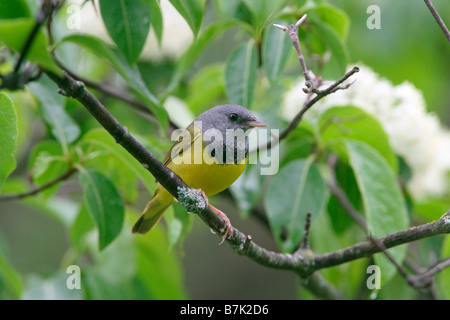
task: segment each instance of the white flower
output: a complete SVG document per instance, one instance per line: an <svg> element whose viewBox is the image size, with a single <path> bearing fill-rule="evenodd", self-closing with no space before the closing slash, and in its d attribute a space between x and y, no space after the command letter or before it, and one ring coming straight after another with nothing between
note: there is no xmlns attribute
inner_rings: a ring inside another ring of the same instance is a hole
<svg viewBox="0 0 450 320"><path fill-rule="evenodd" d="M356 74L357 80L350 88L338 91L322 99L305 114L305 118L313 122L318 119L318 116L330 107L353 105L361 108L376 118L385 130L395 153L403 158L412 171L412 178L409 182L408 188L413 196L418 199L430 196L443 196L448 190L448 174L450 170L450 131L442 126L436 115L432 113L427 113L425 102L421 92L408 82L395 86L389 81L380 77L370 68L362 66L360 72ZM281 109L283 117L287 120L291 120L301 108L306 98L302 90L304 86L304 80L296 83L291 89L286 92Z"/></svg>
<svg viewBox="0 0 450 320"><path fill-rule="evenodd" d="M160 5L163 21L162 43L160 47L154 31L152 27L147 38L140 58L144 60L160 61L166 58L174 60L178 59L187 49L193 41L193 34L188 24L168 0L161 0ZM95 10L93 4L87 3L80 8L80 27L78 31L98 37L110 44L114 44L101 18L100 13ZM71 0L70 3L77 5L81 5L85 0ZM98 1L95 1L95 8L99 9Z"/></svg>

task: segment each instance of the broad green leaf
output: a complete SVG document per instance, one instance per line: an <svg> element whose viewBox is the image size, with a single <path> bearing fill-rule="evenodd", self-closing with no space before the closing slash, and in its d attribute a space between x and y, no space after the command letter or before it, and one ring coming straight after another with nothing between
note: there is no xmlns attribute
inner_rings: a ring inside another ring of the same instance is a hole
<svg viewBox="0 0 450 320"><path fill-rule="evenodd" d="M193 221L193 215L188 213L182 205L178 203L174 203L164 215L167 228L169 244L171 248L177 245L182 249L183 242L191 230Z"/></svg>
<svg viewBox="0 0 450 320"><path fill-rule="evenodd" d="M151 24L154 31L158 40L158 42L161 46L162 39L163 27L163 18L159 4L159 1L155 0L149 0L151 7Z"/></svg>
<svg viewBox="0 0 450 320"><path fill-rule="evenodd" d="M176 88L184 75L192 66L196 60L205 49L215 37L216 37L232 26L239 23L235 21L220 21L213 24L204 30L202 32L196 40L189 48L180 58L177 62L170 84L167 90L168 94L169 93Z"/></svg>
<svg viewBox="0 0 450 320"><path fill-rule="evenodd" d="M136 240L138 255L138 264L137 277L151 292L155 299L186 299L187 295L184 286L183 271L182 267L173 250L169 250L170 246L167 240L167 235L163 233L161 227L157 226L144 237L137 235Z"/></svg>
<svg viewBox="0 0 450 320"><path fill-rule="evenodd" d="M236 12L238 9L240 4L240 0L229 0L225 1L221 0L214 0L215 9L217 14L221 19L232 18L235 16Z"/></svg>
<svg viewBox="0 0 450 320"><path fill-rule="evenodd" d="M171 3L186 21L190 27L194 34L196 37L201 27L202 23L204 6L205 6L205 0L169 0Z"/></svg>
<svg viewBox="0 0 450 320"><path fill-rule="evenodd" d="M39 80L29 83L28 87L38 101L40 111L53 136L58 140L66 151L69 145L75 141L80 136L80 129L76 123L65 110L66 98L58 93L58 86L45 75L39 78Z"/></svg>
<svg viewBox="0 0 450 320"><path fill-rule="evenodd" d="M415 201L414 206L414 213L416 213L426 221L431 221L439 219L445 212L449 210L450 206L450 198L444 199L445 198L437 199L427 198L429 199L424 199Z"/></svg>
<svg viewBox="0 0 450 320"><path fill-rule="evenodd" d="M85 203L83 203L71 227L70 228L70 240L72 247L78 249L80 252L83 248L83 241L87 233L92 230L95 226L94 222L90 215Z"/></svg>
<svg viewBox="0 0 450 320"><path fill-rule="evenodd" d="M365 143L354 140L348 140L346 143L350 164L354 172L362 198L365 215L370 234L375 237L381 237L393 232L405 229L408 225L407 211L405 201L402 195L394 174L391 168L384 158L376 151ZM375 261L382 271L381 278L384 283L395 274L396 268L382 253L375 255ZM406 252L406 246L398 246L387 251L401 264Z"/></svg>
<svg viewBox="0 0 450 320"><path fill-rule="evenodd" d="M12 101L10 99L6 94L0 92L0 190L4 181L8 176L16 167L15 152L17 147L18 127L18 121L16 111Z"/></svg>
<svg viewBox="0 0 450 320"><path fill-rule="evenodd" d="M130 65L134 64L138 60L143 48L149 32L151 19L152 9L151 1L145 0L118 0L113 3L109 0L101 0L99 1L102 18L109 34Z"/></svg>
<svg viewBox="0 0 450 320"><path fill-rule="evenodd" d="M115 239L120 232L121 231L124 219L124 208L121 197L114 185L108 178L98 172L87 170L80 171L80 181L84 191L84 198L89 212L93 218L99 231L99 249L102 250Z"/></svg>
<svg viewBox="0 0 450 320"><path fill-rule="evenodd" d="M446 300L450 300L450 267L449 269L448 267L443 270L437 275L437 282L438 286L441 290L442 298ZM450 257L450 235L446 235L443 243L441 255L442 258L446 258Z"/></svg>
<svg viewBox="0 0 450 320"><path fill-rule="evenodd" d="M280 167L282 167L289 162L296 159L303 158L307 158L311 153L316 144L313 127L306 121L302 121L289 135L287 138L282 140L279 145L280 147Z"/></svg>
<svg viewBox="0 0 450 320"><path fill-rule="evenodd" d="M212 64L204 67L196 74L191 78L188 84L188 91L189 93L185 100L186 103L194 114L199 114L207 109L211 106L220 104L220 102L224 95L225 90L224 87L224 72L225 68L223 63L216 64Z"/></svg>
<svg viewBox="0 0 450 320"><path fill-rule="evenodd" d="M318 18L324 22L328 24L339 34L340 37L344 42L347 37L348 32L350 23L348 15L343 11L336 7L329 5L323 4L321 5L317 5L310 9L305 11L309 18L313 17Z"/></svg>
<svg viewBox="0 0 450 320"><path fill-rule="evenodd" d="M253 19L252 20L252 24L256 30L256 34L259 35L260 33L266 26L271 20L272 18L276 16L283 7L286 1L284 0L241 0L247 7L251 11Z"/></svg>
<svg viewBox="0 0 450 320"><path fill-rule="evenodd" d="M276 83L287 61L289 54L293 49L291 40L287 34L274 27L270 24L266 29L263 37L262 50L263 65L267 76L272 83ZM276 23L282 25L288 25L287 21L280 20L275 22Z"/></svg>
<svg viewBox="0 0 450 320"><path fill-rule="evenodd" d="M258 54L254 40L249 40L249 41L238 46L232 51L227 60L225 75L225 86L228 99L231 103L241 105L250 109L252 102L257 78Z"/></svg>
<svg viewBox="0 0 450 320"><path fill-rule="evenodd" d="M25 0L4 0L0 1L0 19L6 19L25 18L30 17L30 11Z"/></svg>
<svg viewBox="0 0 450 320"><path fill-rule="evenodd" d="M322 75L325 79L338 79L344 75L346 70L345 69L348 63L348 54L345 46L340 36L336 30L327 23L318 18L313 16L311 17L308 16L308 20L313 28L314 32L306 33L306 37L315 42L317 48L313 48L314 53L323 54L323 52L318 50L317 45L321 46L331 53L330 59L325 63Z"/></svg>
<svg viewBox="0 0 450 320"><path fill-rule="evenodd" d="M86 273L92 273L101 274L101 277L110 284L119 284L124 285L124 283L129 282L136 275L137 267L136 261L137 257L137 253L135 241L135 235L131 234L130 227L122 228L122 229L113 242L101 252L92 247L90 248L91 258L94 262Z"/></svg>
<svg viewBox="0 0 450 320"><path fill-rule="evenodd" d="M264 182L266 176L261 175L260 171L261 167L261 163L253 165L248 164L244 172L229 188L232 195L243 216L247 218L250 214L252 209L255 205L261 198L263 192Z"/></svg>
<svg viewBox="0 0 450 320"><path fill-rule="evenodd" d="M30 177L35 185L41 186L48 182L57 178L67 171L68 165L66 158L64 156L64 152L62 146L57 142L53 140L44 140L35 145L29 158L28 168L29 166ZM40 194L46 197L53 195L56 190L58 190L58 184L53 186L42 191Z"/></svg>
<svg viewBox="0 0 450 320"><path fill-rule="evenodd" d="M8 298L15 299L20 299L23 290L23 286L22 279L19 273L15 270L6 257L0 249L0 297L3 297L3 290L6 293Z"/></svg>
<svg viewBox="0 0 450 320"><path fill-rule="evenodd" d="M110 62L113 67L127 82L136 93L141 100L148 106L160 123L163 132L168 127L168 117L167 113L161 105L159 100L151 93L144 82L137 66L130 66L122 55L110 47L103 41L93 36L73 34L68 36L61 40L61 43L67 42L71 42L83 47L101 58L103 58Z"/></svg>
<svg viewBox="0 0 450 320"><path fill-rule="evenodd" d="M31 18L19 18L17 19L8 19L0 20L0 42L4 42L6 46L18 52L22 51L35 24L35 20ZM36 63L42 67L47 69L57 74L60 74L60 70L53 61L47 48L47 41L43 32L39 30L36 35L30 48L26 56L26 60Z"/></svg>
<svg viewBox="0 0 450 320"><path fill-rule="evenodd" d="M115 158L119 164L127 168L132 172L134 176L140 179L146 187L149 192L153 193L156 186L153 178L145 168L121 146L117 144L113 138L103 129L94 129L85 134L80 142L81 145L85 145L89 147L95 147L94 151L105 151L109 154L107 156ZM155 154L154 150L150 149L151 152Z"/></svg>
<svg viewBox="0 0 450 320"><path fill-rule="evenodd" d="M336 181L338 185L346 195L348 199L354 208L362 213L362 201L360 192L353 172L348 162L339 158L335 165L335 171ZM355 221L351 218L335 196L331 194L327 207L328 214L330 218L333 229L335 233L343 235L344 230L345 232L350 225L355 225Z"/></svg>
<svg viewBox="0 0 450 320"><path fill-rule="evenodd" d="M272 231L279 246L285 252L291 252L295 250L304 233L304 229L307 213L311 212L313 221L323 210L328 197L325 184L317 168L310 159L299 159L291 162L281 169L271 182L268 188L267 195L265 199L265 206Z"/></svg>
<svg viewBox="0 0 450 320"><path fill-rule="evenodd" d="M321 115L319 122L319 133L322 140L325 145L338 153L342 157L346 155L345 139L352 139L362 141L368 144L382 155L389 164L393 171L397 173L398 167L397 157L390 146L389 139L382 127L376 119L361 109L353 106L347 106L345 107L334 107L329 109Z"/></svg>

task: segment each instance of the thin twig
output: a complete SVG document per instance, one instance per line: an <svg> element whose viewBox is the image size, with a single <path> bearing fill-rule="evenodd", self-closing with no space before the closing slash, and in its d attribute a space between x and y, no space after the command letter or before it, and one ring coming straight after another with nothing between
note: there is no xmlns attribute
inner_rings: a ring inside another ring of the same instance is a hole
<svg viewBox="0 0 450 320"><path fill-rule="evenodd" d="M426 4L433 16L436 21L443 32L448 41L450 42L450 33L444 22L438 13L431 1L432 0L424 0Z"/></svg>
<svg viewBox="0 0 450 320"><path fill-rule="evenodd" d="M71 176L76 172L76 168L71 168L58 177L54 179L39 187L36 187L26 192L18 194L6 195L4 195L0 196L0 201L18 200L31 196L35 195L49 188L58 183L67 179Z"/></svg>
<svg viewBox="0 0 450 320"><path fill-rule="evenodd" d="M295 25L292 24L287 27L276 24L274 26L288 33L292 42L294 47L296 50L301 67L305 78L305 82L308 89L314 88L314 84L311 77L310 72L307 68L304 57L301 50L298 35L298 28L305 20L308 14L304 14L298 21Z"/></svg>
<svg viewBox="0 0 450 320"><path fill-rule="evenodd" d="M309 234L311 225L311 212L307 212L305 224L304 231L303 239L300 248L302 250L310 250Z"/></svg>
<svg viewBox="0 0 450 320"><path fill-rule="evenodd" d="M306 101L301 109L282 132L276 140L269 140L266 145L260 146L257 149L261 151L265 149L269 149L274 146L282 140L286 138L299 124L302 120L305 113L316 103L323 98L332 93L340 89L345 89L349 87L341 85L349 78L356 73L360 71L359 67L355 66L350 70L340 79L325 89L320 91L316 90L314 98L310 99L313 93L309 91Z"/></svg>
<svg viewBox="0 0 450 320"><path fill-rule="evenodd" d="M19 58L16 63L13 72L17 74L19 73L21 65L25 58L38 32L41 27L45 22L47 18L47 13L43 7L39 12L34 26L24 45L24 46L21 51Z"/></svg>

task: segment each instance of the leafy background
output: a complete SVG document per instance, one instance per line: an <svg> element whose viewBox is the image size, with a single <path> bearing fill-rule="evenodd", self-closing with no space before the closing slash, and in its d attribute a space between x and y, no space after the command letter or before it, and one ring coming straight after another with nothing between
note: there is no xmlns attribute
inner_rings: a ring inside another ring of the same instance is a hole
<svg viewBox="0 0 450 320"><path fill-rule="evenodd" d="M15 202L0 201L0 298L129 299L219 298L276 299L313 298L299 283L295 275L265 268L234 254L227 245L218 246L219 239L211 234L203 223L176 205L167 212L165 222L144 237L130 235L131 225L155 188L152 177L108 136L78 103L58 94L56 86L44 76L30 84L25 91L1 93L0 132L1 136L0 183L2 195L30 190L30 180L39 187L73 168L78 171L68 180L34 196ZM301 73L295 53L287 35L269 24L293 24L301 14L308 13L308 23L299 30L308 66L317 71L313 58L331 52L330 60L323 65L322 75L328 79L338 79L350 64L361 62L396 84L408 80L423 92L429 110L435 112L445 124L450 125L448 44L423 2L393 1L214 0L171 0L172 5L184 18L194 37L193 44L178 59L138 60L151 26L158 42L163 43L163 22L158 0L120 1L122 7L101 0L96 5L116 49L95 36L70 32L66 29L67 11L63 9L53 22L53 33L57 56L68 68L89 79L116 87L146 104L158 121L130 111L130 105L100 92L94 92L119 120L161 160L171 144L165 133L170 121L164 108L174 95L187 103L182 112L172 113L172 121L179 124L186 120L177 114L195 115L216 104L231 102L248 106L274 128L284 128L287 123L277 115L282 94ZM292 251L301 238L306 211L321 212L313 218L311 234L312 248L317 252L332 251L361 241L365 235L343 213L327 189L323 173L323 157L310 153L317 145L340 155L336 174L357 208L362 210L375 236L406 228L411 223L435 220L449 208L448 197L419 203L401 194L395 182L399 164L380 125L360 109L350 106L345 108L331 108L320 119L319 126L333 117L365 117L361 123L344 123L347 132L330 125L320 136L313 124L303 122L281 146L281 169L275 177L258 176L258 166L250 166L231 190L210 200L230 216L233 223L263 246L273 250ZM0 2L0 40L18 52L31 29L39 6L34 0ZM365 269L372 261L360 260L322 271L326 278L349 298L353 298L365 282ZM375 260L383 269L383 289L378 292L378 298L414 298L415 293L382 257L376 255ZM429 252L448 258L450 243L448 236L425 239L414 252L413 258L426 265ZM48 34L41 29L27 58L45 68L58 72L58 68L47 48ZM82 290L67 290L65 268L71 264L80 265L82 272ZM381 30L368 30L366 8L373 3L381 8ZM17 55L2 48L1 75L9 72ZM254 206L263 206L267 211L270 229L251 215ZM441 296L449 298L448 273L444 272L437 278ZM399 261L406 255L404 246L391 251ZM449 3L438 2L439 12L449 12ZM371 181L381 176L375 187Z"/></svg>

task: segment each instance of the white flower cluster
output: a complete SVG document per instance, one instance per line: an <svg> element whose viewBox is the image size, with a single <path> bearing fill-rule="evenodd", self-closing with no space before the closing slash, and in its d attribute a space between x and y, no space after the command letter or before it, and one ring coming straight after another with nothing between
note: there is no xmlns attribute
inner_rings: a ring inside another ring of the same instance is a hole
<svg viewBox="0 0 450 320"><path fill-rule="evenodd" d="M172 5L169 0L162 0L159 2L163 20L163 29L161 45L159 45L153 28L151 28L147 38L140 58L144 60L159 61L166 59L177 60L187 49L193 41L193 34L189 26L185 20ZM95 7L90 3L81 6L85 0L72 0L68 3L71 3L81 7L80 12L80 29L74 31L80 31L84 33L90 34L100 38L108 43L112 44L113 42L109 35L101 18L100 12L96 12L95 8L100 11L98 1L95 1Z"/></svg>
<svg viewBox="0 0 450 320"><path fill-rule="evenodd" d="M387 134L391 145L395 153L403 158L412 171L412 177L407 188L416 199L422 199L429 196L442 197L448 190L450 167L450 131L442 126L438 118L435 114L427 112L425 102L421 92L408 82L395 86L389 81L380 77L368 67L362 66L360 72L356 74L357 80L351 87L345 90L340 90L324 98L314 105L305 115L305 119L313 121L323 112L330 107L352 105L363 109L379 121ZM296 83L285 95L282 106L282 117L288 120L292 119L302 106L307 96L301 91L305 85L303 80Z"/></svg>

